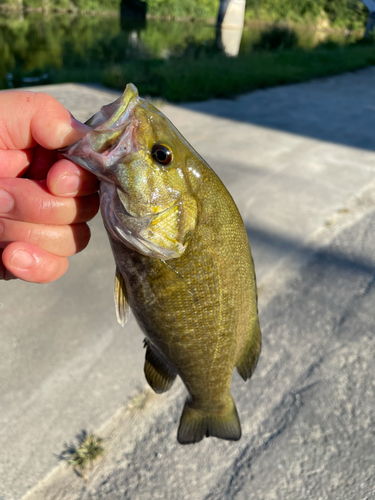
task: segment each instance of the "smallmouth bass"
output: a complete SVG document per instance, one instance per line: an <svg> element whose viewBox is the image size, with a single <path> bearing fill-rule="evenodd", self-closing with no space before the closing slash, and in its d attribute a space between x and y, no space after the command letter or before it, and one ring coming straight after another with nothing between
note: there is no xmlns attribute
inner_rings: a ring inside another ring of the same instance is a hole
<svg viewBox="0 0 375 500"><path fill-rule="evenodd" d="M261 334L258 318L255 273L245 227L234 201L216 174L161 112L139 96L135 85L128 84L121 98L103 108L85 123L93 129L82 140L61 150L64 156L95 174L100 179L100 207L116 263L115 300L118 322L125 324L130 306L145 336L146 353L144 371L148 383L156 393L167 392L178 374L186 386L188 395L181 417L177 439L182 444L198 442L207 435L235 441L241 438L241 428L236 408L230 392L232 374L235 366L244 381L250 378L256 366L261 348Z"/></svg>

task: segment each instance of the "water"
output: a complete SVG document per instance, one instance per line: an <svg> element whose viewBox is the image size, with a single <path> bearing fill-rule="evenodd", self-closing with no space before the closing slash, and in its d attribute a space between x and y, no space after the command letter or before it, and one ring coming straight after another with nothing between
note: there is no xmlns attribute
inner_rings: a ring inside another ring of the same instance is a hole
<svg viewBox="0 0 375 500"><path fill-rule="evenodd" d="M88 79L91 73L96 74L112 64L119 64L130 60L167 58L177 54L184 58L190 47L196 50L198 46L214 46L216 33L214 26L202 23L150 20L143 25L123 26L118 16L57 15L44 15L39 12L8 17L0 16L0 88L25 86L56 81L56 75L76 70L85 73ZM244 30L240 47L240 53L248 52L267 27L263 24L257 23ZM297 30L298 44L303 47L310 48L322 41L322 35L313 29L309 30L303 29ZM338 34L339 41L345 42L344 34Z"/></svg>

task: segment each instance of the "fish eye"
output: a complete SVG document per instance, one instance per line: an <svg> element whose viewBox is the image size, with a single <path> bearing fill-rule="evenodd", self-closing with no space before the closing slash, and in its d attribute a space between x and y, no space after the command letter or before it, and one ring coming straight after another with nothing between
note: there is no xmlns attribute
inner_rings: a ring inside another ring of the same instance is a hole
<svg viewBox="0 0 375 500"><path fill-rule="evenodd" d="M155 144L152 148L151 152L151 156L159 163L166 165L170 163L171 162L173 158L173 154L171 150L167 146L160 144Z"/></svg>

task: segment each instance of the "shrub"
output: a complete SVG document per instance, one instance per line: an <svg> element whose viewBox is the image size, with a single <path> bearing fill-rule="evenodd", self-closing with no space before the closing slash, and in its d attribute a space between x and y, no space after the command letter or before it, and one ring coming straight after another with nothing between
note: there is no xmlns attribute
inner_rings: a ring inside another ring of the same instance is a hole
<svg viewBox="0 0 375 500"><path fill-rule="evenodd" d="M258 42L253 45L254 50L265 50L272 51L286 49L290 49L296 47L298 43L298 38L294 30L286 26L274 26L267 31L263 32Z"/></svg>

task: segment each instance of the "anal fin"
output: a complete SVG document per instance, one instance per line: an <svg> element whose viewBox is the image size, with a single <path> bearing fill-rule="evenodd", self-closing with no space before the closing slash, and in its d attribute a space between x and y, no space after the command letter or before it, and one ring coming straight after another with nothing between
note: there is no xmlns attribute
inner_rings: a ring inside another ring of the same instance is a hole
<svg viewBox="0 0 375 500"><path fill-rule="evenodd" d="M176 377L176 374L172 372L165 362L163 362L160 356L157 356L145 340L146 352L144 370L145 376L148 383L153 390L157 393L162 393L167 391L172 385Z"/></svg>
<svg viewBox="0 0 375 500"><path fill-rule="evenodd" d="M213 411L208 411L195 406L189 399L185 402L185 406L181 416L177 439L180 444L192 444L200 441L205 437L211 436L226 440L238 441L241 437L241 427L236 408L232 398L231 397L225 409L219 412Z"/></svg>
<svg viewBox="0 0 375 500"><path fill-rule="evenodd" d="M116 309L117 319L121 326L124 326L129 316L130 309L128 304L126 287L124 279L118 268L116 267L115 281L114 290L114 297L115 305Z"/></svg>
<svg viewBox="0 0 375 500"><path fill-rule="evenodd" d="M237 370L240 375L245 381L249 379L252 375L256 367L260 353L261 349L261 332L258 317L256 316L251 326L247 341L243 352L239 360L236 365Z"/></svg>

